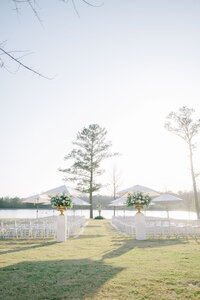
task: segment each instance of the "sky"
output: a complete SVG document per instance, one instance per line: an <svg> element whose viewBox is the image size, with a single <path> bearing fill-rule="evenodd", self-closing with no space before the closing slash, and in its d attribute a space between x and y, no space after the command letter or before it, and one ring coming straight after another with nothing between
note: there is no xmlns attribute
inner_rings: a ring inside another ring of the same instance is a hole
<svg viewBox="0 0 200 300"><path fill-rule="evenodd" d="M12 1L0 1L0 43L4 42L4 49L9 51L28 50L31 54L21 59L24 63L52 79L48 80L38 76L22 68L13 73L17 68L12 61L7 60L6 65L9 71L1 67L0 72L0 196L14 196L25 197L63 184L63 174L57 169L67 167L63 157L71 151L78 132L84 127L96 123L105 128L108 133L106 138L112 142L111 151L121 153L121 156L103 161L102 166L106 171L101 180L105 185L109 182L113 167L120 173L121 190L137 184L143 185L162 192L169 190L175 192L193 189L192 185L187 146L180 138L167 131L164 127L167 115L183 106L195 108L194 121L200 117L200 0L170 0L166 1L154 0L111 0L107 1L91 0L93 4L103 4L98 7L91 7L78 0L74 0L79 16L74 9L71 1L64 3L58 0L44 1L37 0L37 9L42 22L38 21L28 5L22 3L17 14ZM196 172L200 169L199 134L195 140L197 144L194 157ZM110 190L106 187L99 192L107 195ZM18 57L26 52L12 52ZM200 182L197 178L197 186Z"/></svg>

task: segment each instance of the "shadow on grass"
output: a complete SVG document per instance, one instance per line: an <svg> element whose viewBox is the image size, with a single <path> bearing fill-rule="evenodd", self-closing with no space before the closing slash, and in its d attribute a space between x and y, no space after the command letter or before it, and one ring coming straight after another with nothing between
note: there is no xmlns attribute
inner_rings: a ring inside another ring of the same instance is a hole
<svg viewBox="0 0 200 300"><path fill-rule="evenodd" d="M124 239L126 238L122 239L121 240L119 244L119 239L115 240L112 240L114 246L121 246L114 250L113 250L106 254L102 256L102 259L112 258L116 256L120 256L135 248L151 248L160 247L171 246L179 244L186 244L187 242L186 240L174 239L160 239L140 241L133 239Z"/></svg>
<svg viewBox="0 0 200 300"><path fill-rule="evenodd" d="M104 255L102 256L102 260L115 257L120 256L130 251L135 248L155 248L162 247L171 246L179 244L184 244L188 243L188 238L173 238L149 239L142 241L137 240L134 238L130 236L131 237L124 237L119 235L111 225L111 224L107 223L106 226L106 230L114 237L113 233L115 234L115 238L112 239L113 246L117 247L117 248L113 250L108 252Z"/></svg>
<svg viewBox="0 0 200 300"><path fill-rule="evenodd" d="M29 240L25 243L21 243L21 241L10 243L9 244L12 245L17 245L17 247L16 248L5 251L0 251L0 255L5 254L18 252L26 250L30 250L31 249L44 247L54 245L52 244L56 244L56 241L46 241L48 242L41 241ZM25 246L27 247L21 246L25 244L26 245L28 244L31 243L30 246ZM7 241L3 241L2 244L3 246L3 242L7 245L8 245L8 243L5 242ZM33 243L35 244L37 245L33 245Z"/></svg>
<svg viewBox="0 0 200 300"><path fill-rule="evenodd" d="M85 299L85 297L94 297L95 294L102 285L124 269L123 268L107 265L102 261L93 261L89 259L80 259L76 260L68 260L40 261L32 262L30 261L22 262L18 264L2 268L0 274L0 281L2 282L0 286L0 293L3 299L7 300L16 298L21 300L26 299L49 299L53 300L62 299Z"/></svg>

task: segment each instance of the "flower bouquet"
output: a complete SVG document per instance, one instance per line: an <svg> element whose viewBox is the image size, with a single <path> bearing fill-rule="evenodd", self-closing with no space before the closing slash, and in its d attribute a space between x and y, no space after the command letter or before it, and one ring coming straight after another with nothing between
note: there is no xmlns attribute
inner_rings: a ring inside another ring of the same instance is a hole
<svg viewBox="0 0 200 300"><path fill-rule="evenodd" d="M59 215L64 215L63 212L65 210L68 208L72 208L73 205L72 200L72 196L70 195L68 195L64 193L60 195L58 195L51 197L51 203L53 208L58 208L56 209L62 213Z"/></svg>
<svg viewBox="0 0 200 300"><path fill-rule="evenodd" d="M140 210L144 207L142 206L146 206L148 207L151 201L151 197L150 196L146 194L146 195L141 192L136 192L132 194L129 193L127 197L127 206L134 206L138 209L138 213L140 213Z"/></svg>

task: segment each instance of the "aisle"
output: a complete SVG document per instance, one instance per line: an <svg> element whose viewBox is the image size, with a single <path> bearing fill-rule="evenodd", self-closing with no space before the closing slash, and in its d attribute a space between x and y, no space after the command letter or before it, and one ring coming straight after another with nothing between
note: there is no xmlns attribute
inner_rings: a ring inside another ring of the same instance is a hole
<svg viewBox="0 0 200 300"><path fill-rule="evenodd" d="M110 254L112 258L114 254L121 253L120 246L124 245L124 241L126 245L126 243L132 241L132 237L125 237L117 232L110 223L110 220L90 220L87 226L84 230L84 232L77 237L77 243L79 240L81 244L81 248L79 254L79 255L87 250L88 255L87 258L93 257L93 259L98 260L102 260L109 257Z"/></svg>

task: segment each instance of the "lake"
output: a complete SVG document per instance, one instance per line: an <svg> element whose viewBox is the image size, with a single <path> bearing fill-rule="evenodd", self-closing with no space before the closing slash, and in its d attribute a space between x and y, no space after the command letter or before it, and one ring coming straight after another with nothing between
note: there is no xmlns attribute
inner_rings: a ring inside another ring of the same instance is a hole
<svg viewBox="0 0 200 300"><path fill-rule="evenodd" d="M37 210L35 209L0 209L0 218L37 218ZM189 219L193 220L197 219L196 213L192 212L184 211L170 211L169 214L170 218L179 219ZM38 212L38 217L42 217L53 216L59 215L59 212L55 209L48 210L46 209L39 209ZM89 218L89 209L83 210L78 209L76 210L71 209L73 210L68 209L65 213L67 215L82 215L86 217L87 218ZM145 216L160 217L167 217L166 211L156 211L146 210L148 211L144 211ZM134 216L136 212L135 210L116 210L116 216L129 216ZM101 215L105 218L107 219L111 219L113 215L113 210L102 210L102 211ZM94 217L98 216L98 211L94 209L93 213Z"/></svg>

